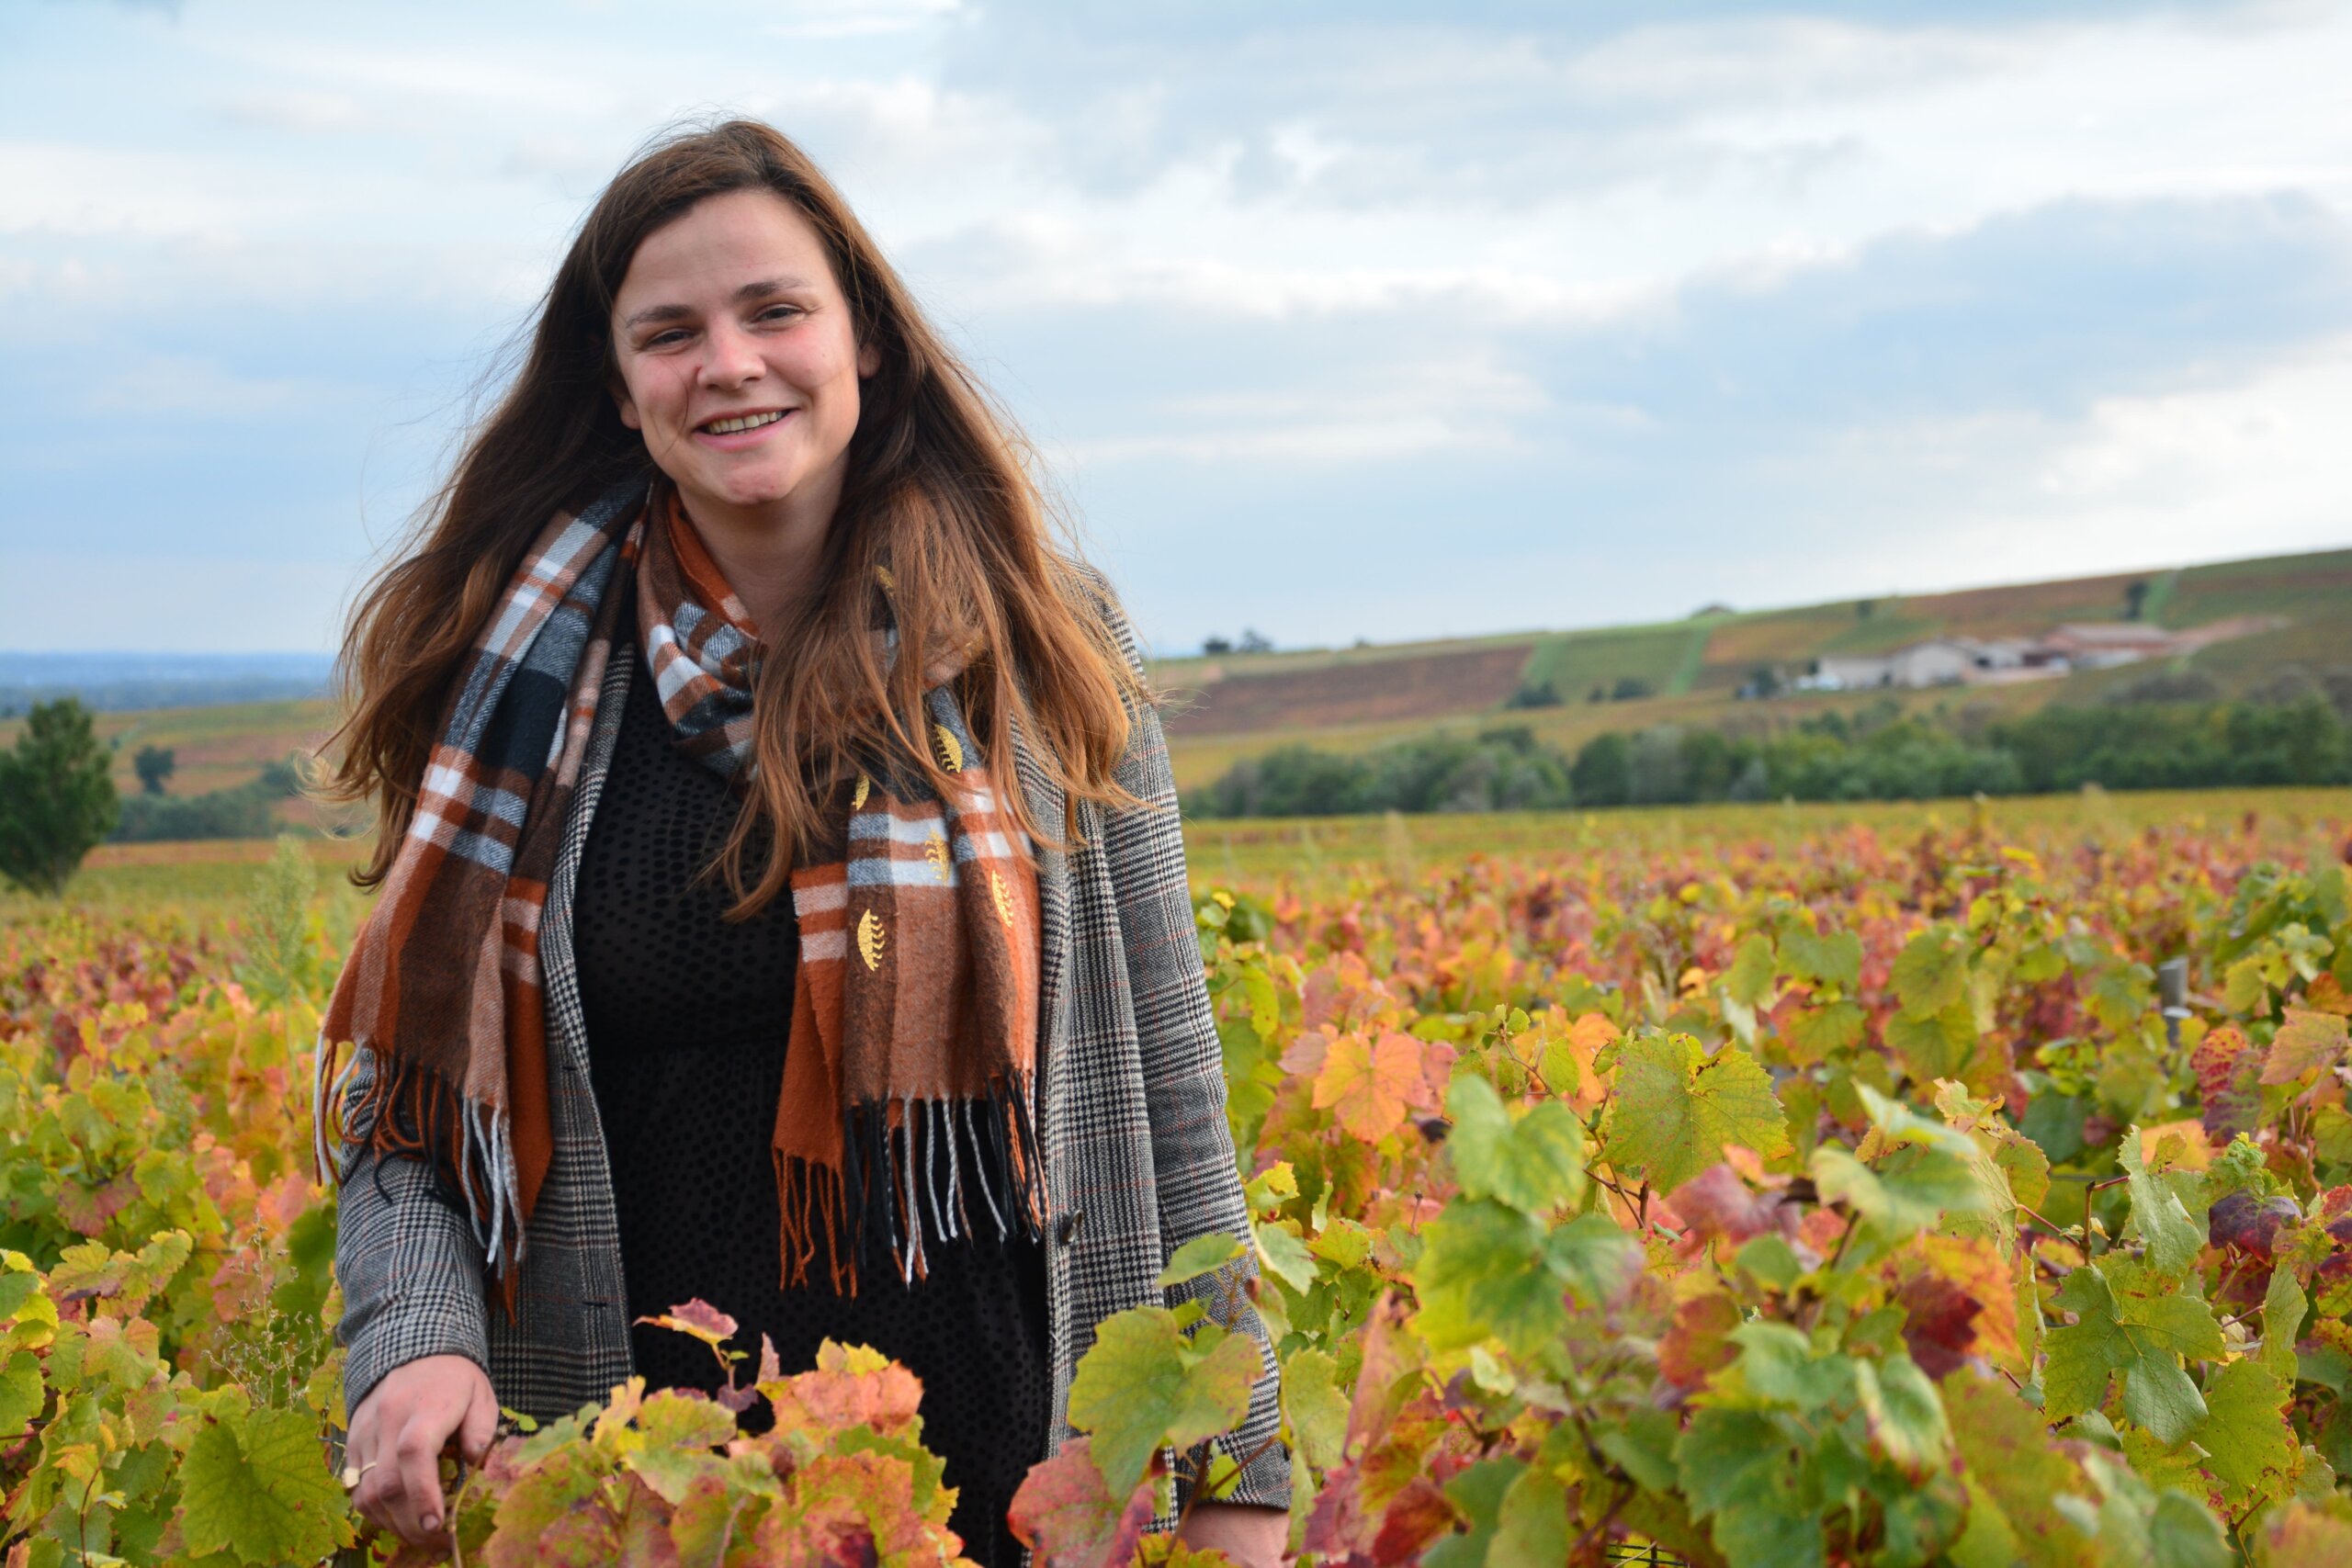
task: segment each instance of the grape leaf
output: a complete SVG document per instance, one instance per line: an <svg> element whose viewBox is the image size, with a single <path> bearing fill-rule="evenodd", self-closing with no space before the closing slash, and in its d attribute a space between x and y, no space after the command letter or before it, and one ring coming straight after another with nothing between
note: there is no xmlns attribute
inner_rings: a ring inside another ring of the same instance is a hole
<svg viewBox="0 0 2352 1568"><path fill-rule="evenodd" d="M1707 1407L1695 1414L1674 1452L1694 1518L1713 1515L1711 1537L1733 1568L1817 1568L1825 1560L1818 1510L1800 1483L1804 1468L1785 1434L1764 1414Z"/></svg>
<svg viewBox="0 0 2352 1568"><path fill-rule="evenodd" d="M1859 988L1862 952L1859 936L1849 931L1824 936L1799 927L1791 929L1780 939L1779 953L1782 964L1794 975L1813 982L1837 985L1849 995Z"/></svg>
<svg viewBox="0 0 2352 1568"><path fill-rule="evenodd" d="M1305 1244L1286 1222L1257 1222L1252 1226L1260 1260L1267 1270L1295 1290L1303 1292L1313 1287L1317 1274L1316 1261Z"/></svg>
<svg viewBox="0 0 2352 1568"><path fill-rule="evenodd" d="M1558 1099L1537 1102L1515 1119L1497 1091L1485 1078L1467 1074L1454 1079L1446 1101L1453 1125L1447 1142L1461 1193L1469 1198L1490 1197L1524 1213L1541 1214L1580 1198L1585 1185L1583 1129L1573 1111Z"/></svg>
<svg viewBox="0 0 2352 1568"><path fill-rule="evenodd" d="M715 1348L732 1337L738 1331L737 1320L699 1299L673 1306L669 1314L639 1317L637 1323L652 1325L685 1334Z"/></svg>
<svg viewBox="0 0 2352 1568"><path fill-rule="evenodd" d="M2213 1030L2197 1045L2190 1061L2197 1077L2202 1109L2200 1118L2210 1137L2219 1145L2243 1133L2252 1133L2260 1123L2260 1072L2263 1060L2241 1031L2231 1025Z"/></svg>
<svg viewBox="0 0 2352 1568"><path fill-rule="evenodd" d="M1826 1144L1815 1150L1808 1167L1823 1201L1844 1201L1881 1238L1893 1241L1932 1226L1946 1211L1973 1211L1984 1207L1984 1190L1963 1160L1942 1147L1927 1147L1900 1153L1885 1170L1873 1170L1842 1147Z"/></svg>
<svg viewBox="0 0 2352 1568"><path fill-rule="evenodd" d="M1942 1385L1943 1404L1957 1449L1972 1482L1998 1510L2019 1556L2035 1568L2088 1568L2098 1560L2094 1542L2059 1513L2057 1498L2085 1489L2081 1472L2051 1444L2044 1420L2003 1382L1959 1377Z"/></svg>
<svg viewBox="0 0 2352 1568"><path fill-rule="evenodd" d="M1154 1283L1163 1291L1215 1272L1243 1254L1244 1246L1238 1238L1225 1232L1210 1232L1195 1236L1178 1247Z"/></svg>
<svg viewBox="0 0 2352 1568"><path fill-rule="evenodd" d="M1127 1495L1144 1474L1152 1456L1164 1444L1181 1450L1237 1427L1249 1409L1250 1389L1263 1371L1256 1340L1246 1335L1231 1334L1206 1324L1189 1340L1173 1311L1148 1305L1117 1314L1099 1325L1094 1344L1080 1360L1068 1397L1070 1425L1090 1435L1110 1494Z"/></svg>
<svg viewBox="0 0 2352 1568"><path fill-rule="evenodd" d="M1724 976L1725 994L1734 1001L1751 1010L1760 1005L1770 990L1776 963L1772 942L1768 934L1758 932L1748 935L1738 948L1733 963Z"/></svg>
<svg viewBox="0 0 2352 1568"><path fill-rule="evenodd" d="M1463 1348L1491 1336L1522 1354L1532 1354L1565 1327L1564 1283L1545 1268L1546 1232L1541 1222L1489 1199L1464 1199L1450 1202L1424 1232L1425 1247L1413 1278L1421 1306L1414 1326L1430 1344L1440 1348Z"/></svg>
<svg viewBox="0 0 2352 1568"><path fill-rule="evenodd" d="M1868 1017L1857 1003L1841 999L1816 1007L1799 1009L1787 1018L1784 1034L1792 1057L1802 1064L1814 1064L1862 1040Z"/></svg>
<svg viewBox="0 0 2352 1568"><path fill-rule="evenodd" d="M1783 1208L1778 1193L1754 1193L1731 1165L1719 1162L1672 1191L1668 1201L1675 1213L1699 1235L1741 1243L1766 1233L1779 1233L1782 1216L1785 1212L1792 1229L1795 1213Z"/></svg>
<svg viewBox="0 0 2352 1568"><path fill-rule="evenodd" d="M29 1350L18 1350L0 1366L0 1435L21 1433L40 1413L47 1401L40 1362Z"/></svg>
<svg viewBox="0 0 2352 1568"><path fill-rule="evenodd" d="M2043 1381L2047 1413L2052 1420L2095 1409L2101 1403L2111 1372L2124 1376L2124 1413L2168 1447L2180 1441L2208 1413L2203 1398L2180 1364L2180 1356L2218 1360L2225 1352L2219 1324L2203 1300L2158 1286L2154 1294L2139 1293L2130 1287L2147 1282L2126 1262L2104 1262L2075 1269L2060 1287L2053 1304L2077 1314L2077 1324L2051 1329L2047 1340L2048 1356Z"/></svg>
<svg viewBox="0 0 2352 1568"><path fill-rule="evenodd" d="M1904 1015L1914 1020L1928 1020L1964 1001L1969 948L1965 935L1951 926L1939 924L1916 933L1896 956L1890 976Z"/></svg>
<svg viewBox="0 0 2352 1568"><path fill-rule="evenodd" d="M1924 1084L1961 1073L1978 1038L1973 1014L1964 999L1939 1013L1917 1017L1904 1013L1888 1021L1883 1042L1915 1082Z"/></svg>
<svg viewBox="0 0 2352 1568"><path fill-rule="evenodd" d="M1295 1351L1282 1363L1281 1404L1297 1452L1318 1470L1339 1463L1345 1441L1350 1403L1348 1393L1339 1386L1339 1366L1328 1352L1311 1348Z"/></svg>
<svg viewBox="0 0 2352 1568"><path fill-rule="evenodd" d="M1770 1158L1789 1152L1786 1120L1765 1070L1746 1052L1728 1046L1708 1057L1693 1036L1652 1032L1628 1038L1622 1049L1616 1072L1615 1097L1609 1112L1606 1158L1622 1169L1641 1169L1653 1188L1671 1191L1721 1159L1725 1145L1736 1145Z"/></svg>
<svg viewBox="0 0 2352 1568"><path fill-rule="evenodd" d="M2306 1568L2310 1565L2331 1565L2352 1562L2352 1514L2338 1498L2331 1498L2324 1503L2295 1499L2266 1516L2261 1524L2261 1540L2266 1550L2258 1560L2276 1568Z"/></svg>
<svg viewBox="0 0 2352 1568"><path fill-rule="evenodd" d="M2271 1043L2259 1080L2265 1087L2298 1081L2308 1073L2324 1072L2345 1057L2347 1047L2347 1020L2344 1016L2290 1007Z"/></svg>
<svg viewBox="0 0 2352 1568"><path fill-rule="evenodd" d="M2290 1265L2283 1262L2274 1268L2265 1296L2263 1321L2264 1338L2261 1358L2264 1365L2290 1387L2300 1374L2297 1341L2308 1307L2308 1300Z"/></svg>
<svg viewBox="0 0 2352 1568"><path fill-rule="evenodd" d="M315 1561L353 1540L350 1508L326 1461L314 1418L303 1411L263 1408L236 1418L217 1416L195 1435L181 1463L181 1529L189 1549L196 1553L230 1552L241 1562L258 1565Z"/></svg>
<svg viewBox="0 0 2352 1568"><path fill-rule="evenodd" d="M1340 1126L1355 1137L1373 1143L1395 1131L1403 1121L1408 1107L1420 1100L1426 1089L1421 1066L1423 1044L1414 1037L1395 1032L1384 1032L1375 1043L1353 1031L1332 1040L1313 1087L1312 1104L1317 1110L1332 1110Z"/></svg>
<svg viewBox="0 0 2352 1568"><path fill-rule="evenodd" d="M2146 1168L2139 1128L2128 1128L2117 1153L2127 1176L2132 1222L2146 1244L2148 1262L2160 1273L2177 1276L2186 1272L2206 1243L2205 1226L2190 1216L2173 1185L2159 1174L2150 1173Z"/></svg>
<svg viewBox="0 0 2352 1568"><path fill-rule="evenodd" d="M2279 1497L2290 1489L2301 1469L2299 1446L2286 1412L2292 1387L2254 1359L2241 1359L2220 1370L2204 1392L2208 1416L2192 1431L2190 1440L2204 1451L2203 1467L2222 1483L2231 1511L2241 1512L2253 1501Z"/></svg>
<svg viewBox="0 0 2352 1568"><path fill-rule="evenodd" d="M1513 1482L1503 1496L1498 1515L1495 1533L1485 1554L1486 1568L1555 1568L1568 1560L1570 1540L1566 1493L1561 1480L1541 1466L1532 1466Z"/></svg>
<svg viewBox="0 0 2352 1568"><path fill-rule="evenodd" d="M1894 1353L1875 1363L1864 1359L1854 1362L1856 1390L1871 1431L1887 1455L1905 1472L1917 1481L1943 1463L1951 1450L1951 1432L1934 1384L1909 1357Z"/></svg>

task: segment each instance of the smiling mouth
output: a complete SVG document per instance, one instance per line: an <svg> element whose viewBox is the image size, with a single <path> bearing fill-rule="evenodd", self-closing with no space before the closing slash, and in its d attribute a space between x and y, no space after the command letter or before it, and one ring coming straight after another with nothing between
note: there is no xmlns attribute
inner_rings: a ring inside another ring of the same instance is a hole
<svg viewBox="0 0 2352 1568"><path fill-rule="evenodd" d="M707 422L696 427L701 434L728 434L757 429L782 420L790 410L764 412L718 419Z"/></svg>

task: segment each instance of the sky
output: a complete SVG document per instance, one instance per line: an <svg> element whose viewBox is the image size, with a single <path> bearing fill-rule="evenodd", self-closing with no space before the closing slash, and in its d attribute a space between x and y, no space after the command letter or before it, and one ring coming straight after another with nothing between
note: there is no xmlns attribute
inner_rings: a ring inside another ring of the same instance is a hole
<svg viewBox="0 0 2352 1568"><path fill-rule="evenodd" d="M800 141L835 178L934 317L1035 440L1065 514L1161 653L1252 627L1285 647L1673 619L1712 601L1754 608L2352 545L2352 3L2052 0L1772 4L1226 0L1185 5L935 0L402 0L396 4L0 0L0 649L237 650L331 649L361 576L399 547L594 194L648 137L681 120L753 114Z"/></svg>

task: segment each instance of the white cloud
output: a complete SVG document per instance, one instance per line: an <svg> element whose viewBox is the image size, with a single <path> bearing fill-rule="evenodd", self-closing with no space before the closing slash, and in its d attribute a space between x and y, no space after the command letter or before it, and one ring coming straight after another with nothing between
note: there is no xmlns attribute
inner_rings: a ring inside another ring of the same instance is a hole
<svg viewBox="0 0 2352 1568"><path fill-rule="evenodd" d="M2329 342L2229 385L2157 396L2102 398L2094 407L2086 427L2045 460L2035 476L2052 513L2066 517L2069 532L2095 550L2206 556L2236 553L2236 540L2261 540L2264 550L2335 546L2352 537L2352 457L2348 457L2345 432L2352 430L2352 337Z"/></svg>

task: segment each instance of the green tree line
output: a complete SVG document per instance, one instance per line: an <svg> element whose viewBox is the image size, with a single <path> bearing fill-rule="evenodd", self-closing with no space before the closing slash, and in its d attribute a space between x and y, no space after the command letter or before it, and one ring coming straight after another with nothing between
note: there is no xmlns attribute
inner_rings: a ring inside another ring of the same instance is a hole
<svg viewBox="0 0 2352 1568"><path fill-rule="evenodd" d="M1184 795L1184 809L1200 818L1592 807L1755 800L1894 800L2074 791L2090 783L2113 790L2352 784L2352 726L2328 699L2313 694L2288 702L2127 703L2051 706L2015 719L1981 722L1965 716L1905 714L1890 699L1859 710L1823 712L1769 733L1669 724L1594 736L1571 757L1521 727L1495 728L1474 737L1432 735L1356 755L1296 745L1238 762L1211 784Z"/></svg>

